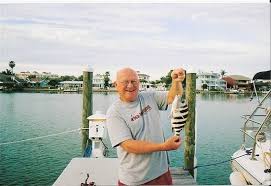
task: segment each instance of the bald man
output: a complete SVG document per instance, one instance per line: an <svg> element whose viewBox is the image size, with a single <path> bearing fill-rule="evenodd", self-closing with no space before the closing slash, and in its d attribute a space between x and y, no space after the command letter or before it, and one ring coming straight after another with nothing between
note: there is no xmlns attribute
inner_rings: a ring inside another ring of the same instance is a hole
<svg viewBox="0 0 271 186"><path fill-rule="evenodd" d="M139 80L137 72L130 68L123 68L117 72L115 85L120 98L110 106L107 112L107 127L112 146L117 148L118 157L120 161L118 185L172 185L172 179L169 170L168 156L167 151L179 149L181 142L180 137L174 136L166 140L163 135L162 124L160 118L159 110L166 110L169 104L171 104L174 99L175 95L182 95L183 90L182 83L185 77L185 71L181 68L173 70L171 75L172 79L172 86L168 92L139 92Z"/></svg>

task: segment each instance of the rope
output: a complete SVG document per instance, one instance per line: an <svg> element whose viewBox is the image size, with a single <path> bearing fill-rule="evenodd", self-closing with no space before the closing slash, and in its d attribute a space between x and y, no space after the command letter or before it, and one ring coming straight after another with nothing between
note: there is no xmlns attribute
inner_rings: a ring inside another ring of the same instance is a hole
<svg viewBox="0 0 271 186"><path fill-rule="evenodd" d="M108 148L103 141L102 139L101 141L102 143L105 147L105 149L109 149Z"/></svg>
<svg viewBox="0 0 271 186"><path fill-rule="evenodd" d="M35 140L40 139L46 138L49 137L56 136L69 133L77 131L79 131L82 129L78 128L80 129L69 130L71 131L66 131L54 134L53 134L42 136L32 138L21 140L9 142L0 143L0 146L5 145L20 143L22 142Z"/></svg>
<svg viewBox="0 0 271 186"><path fill-rule="evenodd" d="M219 162L211 164L202 165L196 166L191 169L187 169L189 170L193 170L197 168L205 167L209 166L218 165L224 163L229 162L233 160L237 159L246 155L249 155L249 153L247 153L242 155L241 155L237 157L226 160Z"/></svg>

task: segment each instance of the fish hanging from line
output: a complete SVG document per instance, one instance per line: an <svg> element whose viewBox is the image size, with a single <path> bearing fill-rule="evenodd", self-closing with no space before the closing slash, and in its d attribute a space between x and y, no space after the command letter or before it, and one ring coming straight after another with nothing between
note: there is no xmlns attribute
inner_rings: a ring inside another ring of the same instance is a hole
<svg viewBox="0 0 271 186"><path fill-rule="evenodd" d="M172 103L171 114L170 113L171 123L172 130L174 133L174 135L179 136L181 131L184 127L188 116L188 105L186 101L182 100L182 96L178 95L176 95Z"/></svg>

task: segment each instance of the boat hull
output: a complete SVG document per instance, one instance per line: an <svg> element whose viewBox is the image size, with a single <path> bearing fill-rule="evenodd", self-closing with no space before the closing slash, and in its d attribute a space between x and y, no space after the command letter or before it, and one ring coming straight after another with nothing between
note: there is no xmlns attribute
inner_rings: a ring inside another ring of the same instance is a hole
<svg viewBox="0 0 271 186"><path fill-rule="evenodd" d="M268 168L263 161L260 156L256 156L256 157L253 161L251 158L251 154L243 155L247 153L246 151L250 149L243 150L239 149L241 150L236 151L232 157L231 165L233 171L235 172L239 172L243 177L247 183L247 184L258 185L264 184L265 185L270 185L271 183L271 174L267 172L263 171ZM235 185L232 181L231 182L232 185Z"/></svg>

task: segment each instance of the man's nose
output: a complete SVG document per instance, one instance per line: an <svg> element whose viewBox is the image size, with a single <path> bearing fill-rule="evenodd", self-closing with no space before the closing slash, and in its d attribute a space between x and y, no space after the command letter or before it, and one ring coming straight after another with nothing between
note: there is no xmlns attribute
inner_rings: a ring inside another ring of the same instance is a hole
<svg viewBox="0 0 271 186"><path fill-rule="evenodd" d="M128 81L127 87L133 87L133 85L132 81Z"/></svg>

